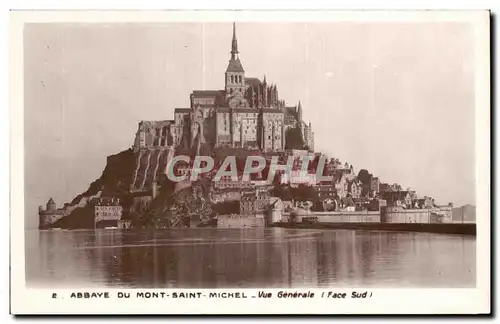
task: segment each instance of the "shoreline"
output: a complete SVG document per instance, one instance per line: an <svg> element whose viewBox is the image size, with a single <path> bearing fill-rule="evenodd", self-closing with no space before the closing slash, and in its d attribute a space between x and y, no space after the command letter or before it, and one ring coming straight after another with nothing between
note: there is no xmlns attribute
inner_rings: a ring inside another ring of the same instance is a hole
<svg viewBox="0 0 500 324"><path fill-rule="evenodd" d="M442 234L455 234L472 236L476 236L476 224L448 223L439 224L405 223L323 223L318 223L310 224L296 223L292 224L288 223L275 223L270 226L272 227L276 227L300 229L336 229L371 230L396 231L399 232L416 232Z"/></svg>

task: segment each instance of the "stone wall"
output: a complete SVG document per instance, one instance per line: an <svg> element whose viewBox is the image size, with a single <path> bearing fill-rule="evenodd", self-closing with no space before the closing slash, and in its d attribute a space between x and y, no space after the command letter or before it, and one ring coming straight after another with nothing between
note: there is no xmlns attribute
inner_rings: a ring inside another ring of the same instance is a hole
<svg viewBox="0 0 500 324"><path fill-rule="evenodd" d="M387 223L452 223L452 207L440 207L424 209L403 209L399 207L388 207L382 209L382 222Z"/></svg>
<svg viewBox="0 0 500 324"><path fill-rule="evenodd" d="M342 211L333 211L329 212L310 212L307 214L298 215L294 217L294 222L301 222L305 219L312 217L317 217L317 221L320 223L380 223L380 213L377 211L356 211L352 212ZM282 221L288 222L290 218L290 213L283 213Z"/></svg>
<svg viewBox="0 0 500 324"><path fill-rule="evenodd" d="M251 215L245 215L234 214L230 215L222 215L218 217L217 224L217 228L246 228L265 227L265 219L263 214Z"/></svg>

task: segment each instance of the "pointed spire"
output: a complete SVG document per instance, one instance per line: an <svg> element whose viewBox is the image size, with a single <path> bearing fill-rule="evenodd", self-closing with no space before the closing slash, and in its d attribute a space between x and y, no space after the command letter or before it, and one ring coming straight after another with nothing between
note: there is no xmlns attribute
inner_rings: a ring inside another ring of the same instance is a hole
<svg viewBox="0 0 500 324"><path fill-rule="evenodd" d="M302 121L302 108L300 100L299 99L298 108L298 115L299 121Z"/></svg>
<svg viewBox="0 0 500 324"><path fill-rule="evenodd" d="M232 43L231 54L231 58L232 60L236 59L236 55L238 54L238 47L236 35L236 29L234 21L233 24L233 34Z"/></svg>
<svg viewBox="0 0 500 324"><path fill-rule="evenodd" d="M266 85L267 85L266 76L264 73L263 84Z"/></svg>

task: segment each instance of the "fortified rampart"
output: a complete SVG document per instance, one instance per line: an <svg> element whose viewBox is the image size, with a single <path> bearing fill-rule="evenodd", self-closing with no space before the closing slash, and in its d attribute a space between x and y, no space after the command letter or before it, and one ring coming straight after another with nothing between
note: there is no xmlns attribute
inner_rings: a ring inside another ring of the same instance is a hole
<svg viewBox="0 0 500 324"><path fill-rule="evenodd" d="M439 207L424 209L405 209L398 207L382 207L380 211L340 211L320 212L294 213L286 212L282 214L281 222L292 222L301 223L311 221L322 223L386 223L403 224L416 223L423 224L428 223L432 224L437 223L452 223L452 208L447 206Z"/></svg>
<svg viewBox="0 0 500 324"><path fill-rule="evenodd" d="M351 212L345 211L331 211L329 212L311 212L304 214L298 214L296 215L288 213L283 213L283 217L282 221L286 222L290 222L290 217L292 217L293 222L303 222L314 218L320 223L380 223L380 212L376 211L355 211Z"/></svg>
<svg viewBox="0 0 500 324"><path fill-rule="evenodd" d="M443 207L439 207L423 209L403 209L400 207L381 207L381 222L384 223L421 223L419 224L428 223L452 223L452 207L444 206Z"/></svg>

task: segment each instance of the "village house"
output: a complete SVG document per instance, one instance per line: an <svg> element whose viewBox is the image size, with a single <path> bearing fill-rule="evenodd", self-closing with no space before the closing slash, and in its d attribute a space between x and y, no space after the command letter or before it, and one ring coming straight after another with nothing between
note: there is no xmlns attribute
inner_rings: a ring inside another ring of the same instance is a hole
<svg viewBox="0 0 500 324"><path fill-rule="evenodd" d="M334 185L330 184L319 184L321 185L314 186L314 188L320 201L322 201L329 198L333 198L336 194L336 190Z"/></svg>
<svg viewBox="0 0 500 324"><path fill-rule="evenodd" d="M424 198L417 199L417 208L433 208L434 206L434 201L431 197L425 196L424 197Z"/></svg>
<svg viewBox="0 0 500 324"><path fill-rule="evenodd" d="M372 193L379 192L380 185L380 181L378 177L371 177L370 182L370 190Z"/></svg>
<svg viewBox="0 0 500 324"><path fill-rule="evenodd" d="M256 202L257 198L255 194L246 194L241 196L240 205L240 215L247 215L254 214L256 211Z"/></svg>
<svg viewBox="0 0 500 324"><path fill-rule="evenodd" d="M357 178L353 180L348 182L348 191L349 193L353 199L357 199L361 197L362 185L361 181Z"/></svg>
<svg viewBox="0 0 500 324"><path fill-rule="evenodd" d="M252 187L252 183L249 179L249 181L245 181L240 177L239 176L238 180L233 180L231 176L223 176L218 180L214 179L213 177L214 188L219 189L243 189L250 188Z"/></svg>
<svg viewBox="0 0 500 324"><path fill-rule="evenodd" d="M123 209L120 203L120 199L112 197L102 197L97 200L94 206L95 216L95 226L98 227L100 222L104 224L117 227L119 221L122 217Z"/></svg>
<svg viewBox="0 0 500 324"><path fill-rule="evenodd" d="M243 191L241 195L240 204L240 215L247 215L265 212L269 205L270 197L268 190L251 190L249 191Z"/></svg>
<svg viewBox="0 0 500 324"><path fill-rule="evenodd" d="M348 192L348 183L347 174L343 172L336 172L336 173L334 177L334 182L335 188L337 193L340 198L346 197L346 196Z"/></svg>
<svg viewBox="0 0 500 324"><path fill-rule="evenodd" d="M301 184L308 186L314 186L317 182L316 173L312 173L307 170L306 171L298 170L293 170L282 173L280 178L281 180L281 184L288 184L293 187L296 187Z"/></svg>
<svg viewBox="0 0 500 324"><path fill-rule="evenodd" d="M390 191L390 185L386 183L379 183L379 192L381 195L386 192Z"/></svg>
<svg viewBox="0 0 500 324"><path fill-rule="evenodd" d="M381 194L382 199L384 199L389 207L395 207L397 206L407 208L411 208L412 206L412 202L410 193L407 191L388 191Z"/></svg>
<svg viewBox="0 0 500 324"><path fill-rule="evenodd" d="M268 218L267 224L269 225L278 222L282 221L284 209L284 204L282 200L278 197L270 197L268 209L267 207L268 216L267 220Z"/></svg>

